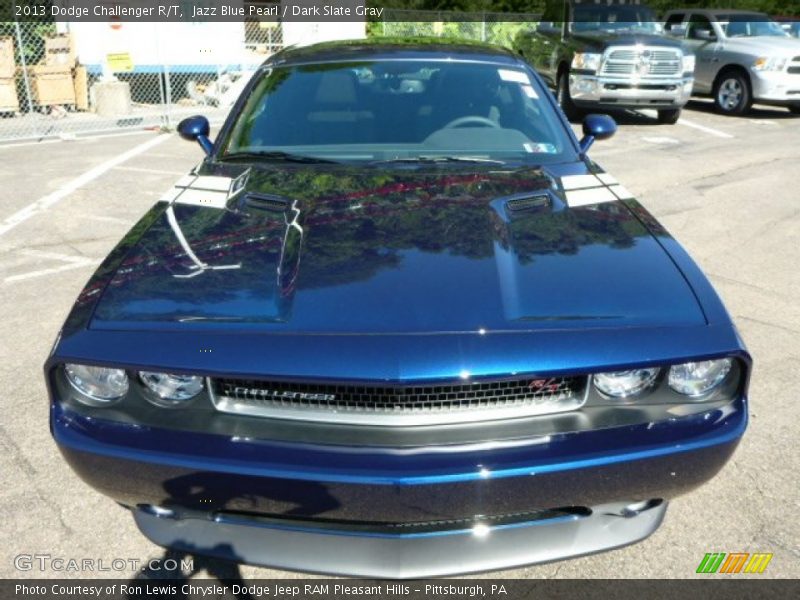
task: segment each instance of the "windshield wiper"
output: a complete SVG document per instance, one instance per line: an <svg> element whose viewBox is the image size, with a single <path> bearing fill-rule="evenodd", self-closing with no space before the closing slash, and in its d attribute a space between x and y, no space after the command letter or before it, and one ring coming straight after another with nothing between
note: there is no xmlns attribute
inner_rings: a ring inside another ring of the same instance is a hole
<svg viewBox="0 0 800 600"><path fill-rule="evenodd" d="M417 163L426 164L449 163L474 163L481 164L504 165L505 161L477 157L459 156L419 156L417 157L399 157L391 159L380 160L374 161L368 164L375 165L393 163Z"/></svg>
<svg viewBox="0 0 800 600"><path fill-rule="evenodd" d="M303 163L336 163L338 161L310 156L294 154L281 151L243 151L226 154L218 157L217 161L238 160L252 160L279 161Z"/></svg>

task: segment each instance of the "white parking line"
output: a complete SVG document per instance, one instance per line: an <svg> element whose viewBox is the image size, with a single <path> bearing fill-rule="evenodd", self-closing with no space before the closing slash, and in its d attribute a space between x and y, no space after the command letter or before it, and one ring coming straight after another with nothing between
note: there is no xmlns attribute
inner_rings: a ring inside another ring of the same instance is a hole
<svg viewBox="0 0 800 600"><path fill-rule="evenodd" d="M45 139L33 141L19 142L11 141L0 143L0 150L13 149L21 147L35 146L39 146L43 144L49 144L79 141L92 141L107 138L112 138L135 135L153 134L153 130L137 130L130 131L111 133L88 134L84 135L79 133L75 134L64 134L60 137L52 139Z"/></svg>
<svg viewBox="0 0 800 600"><path fill-rule="evenodd" d="M34 249L22 249L15 251L19 254L26 256L56 260L70 263L85 262L88 258L81 256L77 256L45 251L42 251Z"/></svg>
<svg viewBox="0 0 800 600"><path fill-rule="evenodd" d="M117 170L147 173L165 175L174 176L178 176L178 177L186 175L186 172L182 171L172 171L148 168L141 167L123 166L118 166L113 169Z"/></svg>
<svg viewBox="0 0 800 600"><path fill-rule="evenodd" d="M709 134L716 137L729 139L736 137L732 135L725 132L702 125L687 120L683 118L680 118L677 123L685 126L690 127Z"/></svg>
<svg viewBox="0 0 800 600"><path fill-rule="evenodd" d="M655 144L666 145L679 145L680 141L674 138L666 136L654 136L650 137L646 136L641 139L647 142Z"/></svg>
<svg viewBox="0 0 800 600"><path fill-rule="evenodd" d="M122 224L130 224L131 222L130 220L109 216L93 215L89 215L84 218L90 220Z"/></svg>
<svg viewBox="0 0 800 600"><path fill-rule="evenodd" d="M78 268L92 266L100 262L98 259L84 259L79 262L74 262L57 267L39 270L30 272L7 277L4 279L4 283L7 283L34 278L73 269Z"/></svg>
<svg viewBox="0 0 800 600"><path fill-rule="evenodd" d="M30 204L4 220L0 225L0 236L34 216L46 210L88 183L99 177L111 169L140 154L162 143L171 137L170 135L159 135L93 168L51 193Z"/></svg>

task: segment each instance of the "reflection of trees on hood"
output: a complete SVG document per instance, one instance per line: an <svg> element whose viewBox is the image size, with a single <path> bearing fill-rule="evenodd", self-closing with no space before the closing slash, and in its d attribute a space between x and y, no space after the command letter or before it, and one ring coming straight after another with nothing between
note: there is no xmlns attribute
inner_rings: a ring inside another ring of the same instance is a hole
<svg viewBox="0 0 800 600"><path fill-rule="evenodd" d="M296 289L326 287L367 280L383 270L399 267L405 252L443 253L477 260L493 258L495 241L514 252L523 264L532 263L537 255L577 253L583 245L602 244L615 248L629 248L646 230L622 205L608 204L557 211L545 210L519 214L510 219L500 218L490 203L497 198L551 187L552 180L537 169L506 171L446 169L417 170L283 165L278 168L253 168L246 189L280 196L297 203L303 234ZM170 286L170 297L200 302L229 300L246 291L260 294L275 292L276 274L287 223L284 213L254 210L241 203L241 195L229 201L228 211L180 204L174 207L182 232L199 258L209 264L242 263L238 270L207 272L192 280L164 279L163 274L185 273L190 263L162 214L125 259L111 284L113 288L135 278L143 293L158 297L159 287ZM246 167L242 165L219 165L205 168L202 174L235 177ZM195 292L202 279L202 298Z"/></svg>
<svg viewBox="0 0 800 600"><path fill-rule="evenodd" d="M582 246L597 244L607 245L613 248L622 249L632 247L636 236L645 235L642 226L622 207L612 204L601 204L591 208L577 208L555 213L542 213L514 221L510 224L511 242L522 264L532 263L536 255L557 254L576 254Z"/></svg>

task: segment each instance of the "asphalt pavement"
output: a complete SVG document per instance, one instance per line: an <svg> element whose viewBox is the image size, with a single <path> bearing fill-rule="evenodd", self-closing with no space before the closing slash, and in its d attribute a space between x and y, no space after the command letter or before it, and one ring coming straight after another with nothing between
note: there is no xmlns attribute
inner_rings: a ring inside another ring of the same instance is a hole
<svg viewBox="0 0 800 600"><path fill-rule="evenodd" d="M715 479L695 492L672 502L660 530L640 544L597 555L489 575L527 577L673 578L692 577L705 552L767 552L775 554L763 577L800 577L800 487L797 482L800 471L800 405L794 388L800 365L800 119L783 110L760 107L747 116L735 118L715 114L707 102L692 102L677 125L658 125L653 115L632 113L619 116L620 130L613 139L595 144L589 155L618 178L667 227L706 272L725 302L755 361L750 393L752 422L732 460ZM145 540L124 510L80 481L62 459L50 437L42 364L73 301L100 260L171 184L201 159L200 148L173 135L150 132L0 147L0 291L4 316L0 330L0 379L4 392L0 405L0 577L56 577L78 575L50 569L21 571L15 567L15 556L41 554L64 558L135 559L144 562L165 557L165 551ZM243 566L238 569L244 577L296 577L305 575ZM201 573L236 574L236 567L217 561L197 560ZM128 569L95 573L100 576L130 578L137 574Z"/></svg>

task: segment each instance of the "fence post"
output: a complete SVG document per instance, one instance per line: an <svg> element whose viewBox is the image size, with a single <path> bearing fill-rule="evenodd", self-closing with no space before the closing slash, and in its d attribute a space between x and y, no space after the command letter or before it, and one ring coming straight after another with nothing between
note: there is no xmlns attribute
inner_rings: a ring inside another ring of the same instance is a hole
<svg viewBox="0 0 800 600"><path fill-rule="evenodd" d="M171 95L171 80L169 66L165 61L163 65L165 84L165 92L166 98L164 119L166 128L171 127L171 121L170 117L172 100Z"/></svg>
<svg viewBox="0 0 800 600"><path fill-rule="evenodd" d="M482 12L481 27L481 40L482 42L486 42L486 11Z"/></svg>
<svg viewBox="0 0 800 600"><path fill-rule="evenodd" d="M25 47L24 47L19 23L14 15L15 30L22 69L24 83L28 110L28 114L33 112L33 106L32 95L28 75L26 58L25 57Z"/></svg>

